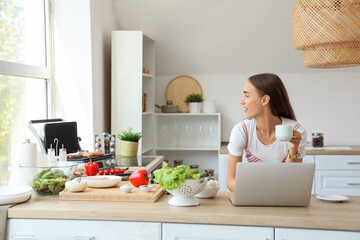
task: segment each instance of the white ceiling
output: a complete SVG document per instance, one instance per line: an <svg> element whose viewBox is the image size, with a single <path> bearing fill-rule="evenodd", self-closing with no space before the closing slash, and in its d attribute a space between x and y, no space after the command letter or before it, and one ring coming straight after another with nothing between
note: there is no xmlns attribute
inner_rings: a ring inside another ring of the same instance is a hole
<svg viewBox="0 0 360 240"><path fill-rule="evenodd" d="M306 68L303 64L303 52L293 48L292 41L292 7L295 0L252 0L248 1L240 0L113 0L116 17L121 30L142 30L146 34L155 39L156 43L156 75L199 74L248 73L261 72L316 72L320 70ZM356 67L348 69L334 69L325 71L356 71Z"/></svg>

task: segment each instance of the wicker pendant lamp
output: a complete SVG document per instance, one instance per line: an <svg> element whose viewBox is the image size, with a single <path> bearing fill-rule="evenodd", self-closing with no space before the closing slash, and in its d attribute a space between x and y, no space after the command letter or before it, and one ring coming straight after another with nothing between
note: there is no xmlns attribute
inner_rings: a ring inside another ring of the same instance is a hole
<svg viewBox="0 0 360 240"><path fill-rule="evenodd" d="M294 4L292 15L293 20L293 41L295 49L304 50L304 60L305 66L313 68L336 68L360 66L360 0L300 0Z"/></svg>

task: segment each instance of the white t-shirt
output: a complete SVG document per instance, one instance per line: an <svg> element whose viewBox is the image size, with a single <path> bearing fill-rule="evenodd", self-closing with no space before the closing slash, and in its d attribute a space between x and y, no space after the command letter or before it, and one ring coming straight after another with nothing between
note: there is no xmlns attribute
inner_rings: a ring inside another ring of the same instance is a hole
<svg viewBox="0 0 360 240"><path fill-rule="evenodd" d="M256 121L253 117L253 119L247 119L235 125L231 133L230 140L228 146L229 153L235 156L243 156L242 162L272 162L274 163L279 162L285 162L287 157L288 152L291 144L287 141L280 141L276 138L275 142L269 145L265 145L258 139L256 129ZM307 134L306 130L298 123L291 119L281 117L283 125L287 125L292 126L294 130L300 131L302 138L298 150L298 158L300 159L304 158L306 154L305 150Z"/></svg>

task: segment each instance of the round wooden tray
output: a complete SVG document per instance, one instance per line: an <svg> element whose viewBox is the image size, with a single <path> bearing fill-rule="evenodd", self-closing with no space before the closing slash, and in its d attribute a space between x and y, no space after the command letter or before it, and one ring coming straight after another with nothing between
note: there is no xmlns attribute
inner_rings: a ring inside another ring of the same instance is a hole
<svg viewBox="0 0 360 240"><path fill-rule="evenodd" d="M198 81L193 78L189 76L179 76L170 81L170 82L167 87L166 92L166 100L169 101L169 100L173 102L173 105L178 105L178 111L181 112L189 112L188 105L185 101L187 97L191 94L199 94L203 95L202 89Z"/></svg>

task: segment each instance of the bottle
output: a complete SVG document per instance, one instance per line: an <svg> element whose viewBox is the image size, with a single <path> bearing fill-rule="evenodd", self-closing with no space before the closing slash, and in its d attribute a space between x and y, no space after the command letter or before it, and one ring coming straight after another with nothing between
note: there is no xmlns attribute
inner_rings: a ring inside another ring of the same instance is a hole
<svg viewBox="0 0 360 240"><path fill-rule="evenodd" d="M191 165L190 164L190 169L199 169L199 165L195 164Z"/></svg>
<svg viewBox="0 0 360 240"><path fill-rule="evenodd" d="M324 146L324 142L323 133L312 133L312 146L315 147L322 147Z"/></svg>
<svg viewBox="0 0 360 240"><path fill-rule="evenodd" d="M59 160L60 162L64 162L67 161L67 154L66 147L65 149L63 144L62 143L62 148L60 150L59 156Z"/></svg>
<svg viewBox="0 0 360 240"><path fill-rule="evenodd" d="M49 162L55 162L57 161L55 155L55 150L56 149L52 148L52 144L50 144L50 148L48 150L47 155Z"/></svg>

